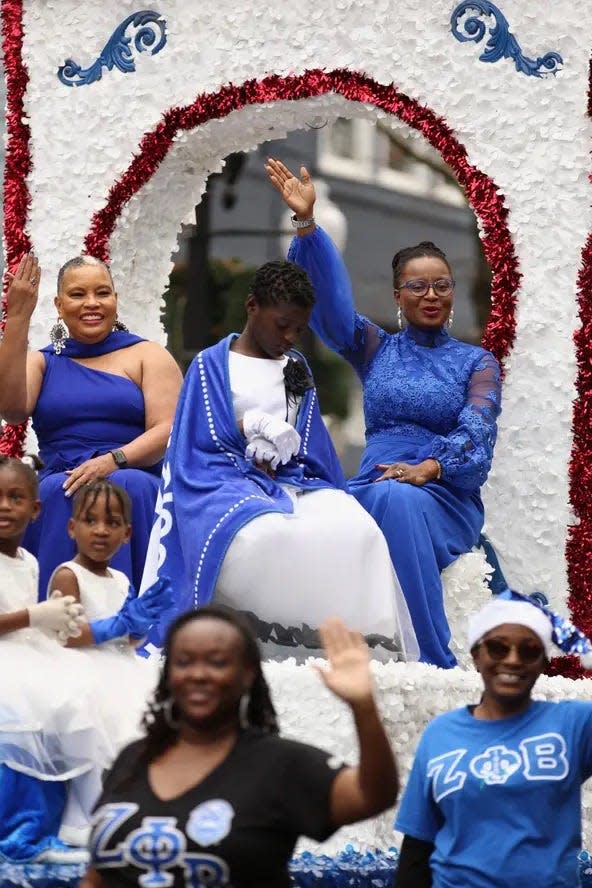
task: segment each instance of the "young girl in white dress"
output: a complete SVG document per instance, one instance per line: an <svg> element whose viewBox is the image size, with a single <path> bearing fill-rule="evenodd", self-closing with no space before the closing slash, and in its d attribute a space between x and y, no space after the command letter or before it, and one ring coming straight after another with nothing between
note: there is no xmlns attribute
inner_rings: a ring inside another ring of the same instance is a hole
<svg viewBox="0 0 592 888"><path fill-rule="evenodd" d="M80 858L80 852L69 852L57 838L61 823L69 824L64 812L68 782L89 773L93 768L108 767L116 751L103 725L97 722L94 713L93 687L86 672L72 673L70 658L62 646L70 636L78 634L82 620L82 608L72 596L60 596L59 591L46 601L38 603L38 565L36 559L19 546L27 526L40 512L37 476L31 468L18 460L0 456L0 674L2 678L0 685L0 856L13 861L36 860L74 862Z"/></svg>
<svg viewBox="0 0 592 888"><path fill-rule="evenodd" d="M109 563L115 554L131 537L131 500L124 489L105 479L99 478L82 487L74 497L68 532L78 548L75 558L58 566L50 579L48 595L58 588L83 606L86 619L78 636L68 641L71 669L92 669L96 688L96 718L103 723L117 751L139 735L141 717L158 679L157 662L137 656L135 647L150 628L156 616L171 605L171 590L167 582L160 582L138 598L126 575L110 567ZM93 786L90 776L72 787L68 802L74 820L74 808L78 813L80 835L86 837L90 811L100 788L100 774L97 769ZM60 834L71 842L77 841L78 835L72 831L66 834Z"/></svg>

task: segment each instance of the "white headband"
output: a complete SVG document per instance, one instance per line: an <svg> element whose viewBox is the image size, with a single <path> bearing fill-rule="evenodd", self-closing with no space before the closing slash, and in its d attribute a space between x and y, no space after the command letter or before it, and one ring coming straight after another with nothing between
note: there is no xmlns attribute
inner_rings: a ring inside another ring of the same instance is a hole
<svg viewBox="0 0 592 888"><path fill-rule="evenodd" d="M477 613L470 618L468 629L468 644L470 650L486 633L503 624L516 624L529 628L540 638L548 658L551 656L552 646L552 624L547 615L538 607L525 601L498 598L491 600Z"/></svg>

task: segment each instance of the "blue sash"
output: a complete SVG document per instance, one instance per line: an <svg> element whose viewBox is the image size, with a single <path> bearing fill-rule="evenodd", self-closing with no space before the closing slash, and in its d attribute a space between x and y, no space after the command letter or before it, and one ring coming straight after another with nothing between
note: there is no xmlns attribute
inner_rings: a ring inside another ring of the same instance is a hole
<svg viewBox="0 0 592 888"><path fill-rule="evenodd" d="M143 338L125 331L111 331L104 339L99 342L91 344L86 344L74 339L70 338L65 339L62 348L61 355L70 358L78 358L95 357L128 347L139 342L145 341ZM55 354L54 346L51 344L39 350L48 354Z"/></svg>
<svg viewBox="0 0 592 888"><path fill-rule="evenodd" d="M293 513L292 501L280 485L288 484L302 489L345 488L345 482L338 459L320 413L315 388L309 389L302 398L296 425L302 439L300 453L285 466L280 466L275 479L269 477L244 456L246 443L234 416L228 369L229 347L236 333L196 355L185 377L166 454L158 497L151 546L158 546L158 574L171 577L176 598L176 614L207 604L213 597L217 579L225 554L236 533L251 520L267 512ZM149 643L161 648L167 626L164 622L151 632ZM290 356L304 360L298 352L290 352ZM252 557L266 557L260 551Z"/></svg>

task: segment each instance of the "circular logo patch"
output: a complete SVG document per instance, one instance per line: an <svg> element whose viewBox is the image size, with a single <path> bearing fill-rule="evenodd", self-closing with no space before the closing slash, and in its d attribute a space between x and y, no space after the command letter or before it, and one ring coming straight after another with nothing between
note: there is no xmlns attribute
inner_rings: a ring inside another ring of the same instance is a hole
<svg viewBox="0 0 592 888"><path fill-rule="evenodd" d="M218 843L229 834L234 814L234 809L226 800L214 799L196 806L190 813L186 827L186 834L198 844L205 847Z"/></svg>

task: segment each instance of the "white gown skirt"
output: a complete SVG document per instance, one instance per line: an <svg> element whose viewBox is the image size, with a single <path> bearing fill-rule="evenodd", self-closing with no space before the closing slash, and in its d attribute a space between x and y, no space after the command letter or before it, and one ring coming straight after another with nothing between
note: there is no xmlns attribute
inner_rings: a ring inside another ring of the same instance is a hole
<svg viewBox="0 0 592 888"><path fill-rule="evenodd" d="M117 751L104 720L97 717L95 676L91 670L77 667L71 654L37 630L24 630L0 641L0 673L2 677L0 693L0 762L15 770L43 780L61 780L72 779L94 768L108 766Z"/></svg>
<svg viewBox="0 0 592 888"><path fill-rule="evenodd" d="M269 513L252 520L238 532L227 550L218 579L215 602L240 610L253 612L259 619L288 628L307 625L316 630L326 618L338 616L350 627L367 636L376 634L397 640L407 659L417 659L418 649L407 607L392 565L385 539L374 520L353 497L340 490L328 489L306 492L284 487L294 502L293 514Z"/></svg>
<svg viewBox="0 0 592 888"><path fill-rule="evenodd" d="M121 748L141 735L140 720L158 680L159 663L157 659L147 660L139 657L130 649L122 653L109 644L98 648L65 649L36 630L24 630L0 641L0 762L15 770L43 780L70 780L92 770L108 768Z"/></svg>

